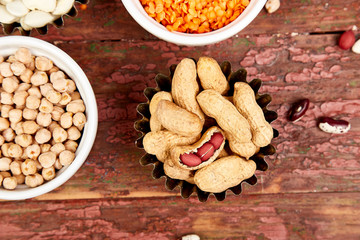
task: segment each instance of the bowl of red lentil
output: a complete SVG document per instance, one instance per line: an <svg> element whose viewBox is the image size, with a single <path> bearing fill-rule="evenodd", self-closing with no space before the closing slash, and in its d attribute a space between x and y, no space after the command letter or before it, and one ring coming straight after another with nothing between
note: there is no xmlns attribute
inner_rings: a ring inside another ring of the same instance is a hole
<svg viewBox="0 0 360 240"><path fill-rule="evenodd" d="M238 33L252 22L259 13L265 4L266 0L176 0L134 0L132 1L123 1L124 6L137 23L150 33L166 41L180 45L195 46L199 46L216 43L231 37Z"/></svg>

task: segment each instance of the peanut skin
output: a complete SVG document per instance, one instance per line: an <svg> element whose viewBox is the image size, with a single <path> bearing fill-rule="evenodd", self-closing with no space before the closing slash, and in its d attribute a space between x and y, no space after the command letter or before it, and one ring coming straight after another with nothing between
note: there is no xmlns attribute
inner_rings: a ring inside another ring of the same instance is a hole
<svg viewBox="0 0 360 240"><path fill-rule="evenodd" d="M197 97L199 104L206 115L215 119L220 127L225 131L226 136L229 141L231 150L241 156L248 158L256 151L256 147L251 141L252 136L249 123L245 118L241 115L233 104L227 100L217 92L213 90L203 90ZM231 144L232 141L236 141L238 145L238 143L245 144L249 149L245 148L233 149L231 148L236 144Z"/></svg>
<svg viewBox="0 0 360 240"><path fill-rule="evenodd" d="M266 121L262 110L256 102L254 91L252 89L247 83L241 82L237 82L234 86L234 99L233 97L234 104L239 112L246 118L250 125L251 130L252 134L252 141L256 146L261 147L267 146L271 142L273 135L273 130L270 124Z"/></svg>
<svg viewBox="0 0 360 240"><path fill-rule="evenodd" d="M200 138L200 133L198 136L192 137L187 137L181 136L172 132L164 130L165 131L150 132L145 135L143 141L143 145L146 152L150 154L156 155L159 161L163 162L168 156L168 152L172 146L181 145L186 145L191 144L195 142Z"/></svg>
<svg viewBox="0 0 360 240"><path fill-rule="evenodd" d="M222 192L229 188L233 187L239 184L244 180L250 178L254 173L256 169L256 165L254 161L250 160L246 160L242 158L235 155L230 156L219 159L211 164L199 170L195 173L194 180L195 184L202 190L206 192L210 192L217 193Z"/></svg>
<svg viewBox="0 0 360 240"><path fill-rule="evenodd" d="M190 183L194 184L194 171L189 170L181 168L171 163L170 164L168 163L172 161L171 159L166 159L164 163L164 170L165 174L171 178L175 179L184 180Z"/></svg>
<svg viewBox="0 0 360 240"><path fill-rule="evenodd" d="M183 145L173 146L170 150L170 157L172 161L172 163L183 169L192 170L196 170L204 167L214 162L222 150L225 144L225 135L223 131L219 128L215 126L214 126L210 128L202 135L202 136L200 140L195 143L191 145ZM182 154L196 154L196 151L202 146L206 143L210 142L211 137L215 133L221 133L224 137L218 148L213 152L212 156L208 159L195 166L189 166L182 163L180 158ZM171 165L170 161L169 164Z"/></svg>
<svg viewBox="0 0 360 240"><path fill-rule="evenodd" d="M199 117L193 113L186 110L167 100L161 100L158 104L157 110L156 111L156 115L162 126L168 130L183 136L187 136L189 137L193 136L197 136L202 130L203 125Z"/></svg>
<svg viewBox="0 0 360 240"><path fill-rule="evenodd" d="M201 84L204 89L211 89L216 91L223 95L229 90L229 84L226 78L222 72L220 67L216 60L212 58L208 57L200 57L198 62L197 63L197 71Z"/></svg>
<svg viewBox="0 0 360 240"><path fill-rule="evenodd" d="M172 81L172 86L171 93L173 97L175 103L179 106L197 115L204 124L205 116L196 100L196 96L199 92L199 85L197 81L197 77L196 68L195 62L191 59L185 57L176 67Z"/></svg>
<svg viewBox="0 0 360 240"><path fill-rule="evenodd" d="M151 131L158 131L163 129L162 125L161 124L156 115L156 111L159 101L163 100L167 100L171 101L173 100L171 94L168 92L164 91L160 91L153 96L149 104L149 109L151 114L150 121L150 127Z"/></svg>

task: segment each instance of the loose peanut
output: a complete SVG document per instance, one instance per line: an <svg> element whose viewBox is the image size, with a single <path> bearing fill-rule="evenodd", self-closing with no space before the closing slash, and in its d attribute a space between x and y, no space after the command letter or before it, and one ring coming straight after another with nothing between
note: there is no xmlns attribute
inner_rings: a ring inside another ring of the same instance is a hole
<svg viewBox="0 0 360 240"><path fill-rule="evenodd" d="M243 153L237 153L241 156L248 158L255 153L256 147L251 141L252 137L250 126L247 120L241 115L233 104L224 98L217 92L213 90L204 90L196 97L202 109L206 115L215 118L218 124L225 132L226 137L230 142L234 140L240 143L246 144L251 147L253 151L249 152L248 150Z"/></svg>
<svg viewBox="0 0 360 240"><path fill-rule="evenodd" d="M194 143L196 141L200 138L200 135L193 137L187 137L179 135L169 131L163 130L165 131L150 132L146 134L143 140L144 150L150 154L156 155L159 160L160 161L164 162L164 161L169 155L169 151L172 146L181 145L186 145ZM65 142L65 147L67 147L67 145Z"/></svg>
<svg viewBox="0 0 360 240"><path fill-rule="evenodd" d="M205 120L205 116L196 100L196 96L199 92L199 85L197 81L196 67L195 62L191 59L185 58L176 67L172 81L172 86L171 93L174 99L174 102L179 106L197 115L200 119L203 124Z"/></svg>
<svg viewBox="0 0 360 240"><path fill-rule="evenodd" d="M263 112L259 105L256 102L254 91L252 89L247 83L241 82L237 82L234 86L234 99L233 97L234 104L239 112L244 116L250 125L251 130L252 134L252 141L256 146L261 147L267 146L271 141L273 137L273 130L269 123L265 119Z"/></svg>
<svg viewBox="0 0 360 240"><path fill-rule="evenodd" d="M199 117L193 113L186 110L167 100L161 100L158 104L158 106L156 111L156 115L163 127L169 130L180 135L187 136L197 136L201 132L203 125Z"/></svg>
<svg viewBox="0 0 360 240"><path fill-rule="evenodd" d="M254 173L256 169L256 165L254 161L250 160L246 160L242 158L235 155L230 156L219 159L211 164L199 170L195 173L194 180L195 184L202 190L206 192L210 192L217 193L224 191L229 188L235 186L239 184L244 180L251 177Z"/></svg>
<svg viewBox="0 0 360 240"><path fill-rule="evenodd" d="M229 84L226 78L222 72L220 67L216 60L212 58L208 57L200 57L198 62L197 63L197 71L201 84L201 85L205 90L207 89L211 89L216 91L223 95L224 94L229 90Z"/></svg>

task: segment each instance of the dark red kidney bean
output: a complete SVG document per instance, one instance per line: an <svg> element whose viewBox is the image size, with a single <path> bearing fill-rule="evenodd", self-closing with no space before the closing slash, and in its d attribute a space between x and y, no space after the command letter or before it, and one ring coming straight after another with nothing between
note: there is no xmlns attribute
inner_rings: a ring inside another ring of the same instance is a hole
<svg viewBox="0 0 360 240"><path fill-rule="evenodd" d="M209 142L210 143L214 146L215 150L219 149L219 148L223 142L224 140L224 136L219 132L214 133L211 137L211 138Z"/></svg>
<svg viewBox="0 0 360 240"><path fill-rule="evenodd" d="M196 155L199 157L200 157L201 161L205 161L209 159L213 154L215 150L213 145L211 143L207 142L208 143L204 143L201 147L197 149Z"/></svg>
<svg viewBox="0 0 360 240"><path fill-rule="evenodd" d="M289 117L288 115L289 120L294 122L299 120L300 118L304 116L304 115L308 109L310 101L308 100L310 99L303 99L293 104L289 112Z"/></svg>
<svg viewBox="0 0 360 240"><path fill-rule="evenodd" d="M338 44L341 49L346 50L350 49L354 44L356 40L356 38L354 32L351 30L349 30L345 32L340 36Z"/></svg>
<svg viewBox="0 0 360 240"><path fill-rule="evenodd" d="M349 131L351 127L351 124L348 122L344 120L336 120L329 117L324 117L320 119L319 124L319 128L323 131L325 132L338 134L345 133Z"/></svg>
<svg viewBox="0 0 360 240"><path fill-rule="evenodd" d="M200 158L196 155L192 153L186 153L181 155L180 154L180 159L182 163L190 167L194 167L199 165L202 162Z"/></svg>

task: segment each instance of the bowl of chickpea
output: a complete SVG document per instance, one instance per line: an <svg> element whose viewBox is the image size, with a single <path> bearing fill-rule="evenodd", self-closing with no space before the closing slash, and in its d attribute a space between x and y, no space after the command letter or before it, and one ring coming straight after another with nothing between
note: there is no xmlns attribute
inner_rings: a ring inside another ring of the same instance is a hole
<svg viewBox="0 0 360 240"><path fill-rule="evenodd" d="M216 43L234 36L251 23L265 5L266 0L222 0L218 1L206 0L179 1L163 0L137 0L133 1L122 1L129 14L133 17L135 21L150 33L164 40L178 45L195 46L201 46Z"/></svg>
<svg viewBox="0 0 360 240"><path fill-rule="evenodd" d="M9 200L18 200L32 198L50 192L64 183L73 176L82 165L90 152L96 137L98 118L96 99L89 81L80 67L72 58L59 48L45 41L30 37L18 36L0 37L0 156L0 199Z"/></svg>

